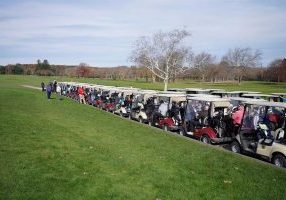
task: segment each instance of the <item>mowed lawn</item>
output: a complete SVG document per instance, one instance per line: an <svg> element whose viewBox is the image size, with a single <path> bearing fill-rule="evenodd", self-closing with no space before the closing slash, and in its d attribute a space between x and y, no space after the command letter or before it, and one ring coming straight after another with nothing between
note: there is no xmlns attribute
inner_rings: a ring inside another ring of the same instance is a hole
<svg viewBox="0 0 286 200"><path fill-rule="evenodd" d="M227 199L285 199L286 171L266 163L229 152L188 139L163 132L113 115L89 106L81 105L66 98L61 101L56 99L47 100L45 94L39 91L22 87L22 84L37 85L42 78L34 77L0 76L0 199L105 199Z"/></svg>

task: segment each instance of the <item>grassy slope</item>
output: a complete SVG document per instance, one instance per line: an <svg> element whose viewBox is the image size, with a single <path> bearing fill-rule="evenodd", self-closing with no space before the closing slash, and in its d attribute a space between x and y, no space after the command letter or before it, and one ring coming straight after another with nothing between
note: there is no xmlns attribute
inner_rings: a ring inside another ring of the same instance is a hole
<svg viewBox="0 0 286 200"><path fill-rule="evenodd" d="M34 84L40 80L38 78L16 77L0 77L0 199L143 199L264 199L285 199L286 170L281 169L227 152L208 147L199 143L175 136L125 120L87 106L80 105L66 99L62 101L54 100L48 101L43 94L35 90L22 88L18 85L23 83Z"/></svg>

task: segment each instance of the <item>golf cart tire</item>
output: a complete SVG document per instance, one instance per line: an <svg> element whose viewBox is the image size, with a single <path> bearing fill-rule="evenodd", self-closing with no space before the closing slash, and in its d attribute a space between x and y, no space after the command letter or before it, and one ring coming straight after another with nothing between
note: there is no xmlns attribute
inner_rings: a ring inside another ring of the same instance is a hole
<svg viewBox="0 0 286 200"><path fill-rule="evenodd" d="M230 145L230 150L235 153L241 153L241 148L238 142L237 141L233 141Z"/></svg>
<svg viewBox="0 0 286 200"><path fill-rule="evenodd" d="M277 166L280 167L286 168L286 157L279 153L277 154L275 154L272 159L272 163Z"/></svg>
<svg viewBox="0 0 286 200"><path fill-rule="evenodd" d="M202 140L200 141L206 144L210 144L211 142L210 137L207 135L202 135L200 140Z"/></svg>

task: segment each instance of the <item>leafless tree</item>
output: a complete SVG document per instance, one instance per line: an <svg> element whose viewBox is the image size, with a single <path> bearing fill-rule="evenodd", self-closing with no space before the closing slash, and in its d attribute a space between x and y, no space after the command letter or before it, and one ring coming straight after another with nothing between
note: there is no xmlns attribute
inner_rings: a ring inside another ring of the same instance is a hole
<svg viewBox="0 0 286 200"><path fill-rule="evenodd" d="M190 48L186 47L182 44L184 39L191 35L187 30L179 30L175 29L175 30L168 32L160 32L156 33L151 37L141 37L136 41L134 50L132 52L130 59L135 63L140 66L148 68L152 73L164 81L164 90L167 90L169 80L175 77L179 74L184 72L189 66L189 61L192 57L192 53Z"/></svg>
<svg viewBox="0 0 286 200"><path fill-rule="evenodd" d="M205 81L205 78L208 72L208 69L210 65L214 63L215 59L215 57L210 54L205 52L201 52L201 53L196 55L194 58L194 66L199 72L202 81Z"/></svg>
<svg viewBox="0 0 286 200"><path fill-rule="evenodd" d="M222 61L226 61L228 64L236 69L237 69L238 83L240 83L243 77L246 73L248 67L255 67L259 65L261 58L262 53L258 50L252 51L252 49L250 48L236 48L228 51L226 55L222 58Z"/></svg>
<svg viewBox="0 0 286 200"><path fill-rule="evenodd" d="M88 64L84 63L80 63L78 67L76 68L75 72L78 78L81 77L89 77L90 75L90 67L89 69Z"/></svg>
<svg viewBox="0 0 286 200"><path fill-rule="evenodd" d="M267 69L265 75L268 80L277 82L286 81L286 59L275 59L269 64Z"/></svg>

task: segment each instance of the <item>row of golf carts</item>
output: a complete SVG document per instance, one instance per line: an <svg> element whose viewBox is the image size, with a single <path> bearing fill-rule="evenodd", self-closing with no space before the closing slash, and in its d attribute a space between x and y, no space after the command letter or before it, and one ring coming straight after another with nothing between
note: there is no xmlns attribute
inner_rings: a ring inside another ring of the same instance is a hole
<svg viewBox="0 0 286 200"><path fill-rule="evenodd" d="M160 128L166 131L170 131L175 132L181 135L197 139L205 143L212 144L222 145L237 153L248 153L269 161L280 167L286 167L286 136L285 131L286 103L283 101L286 95L282 93L278 94L264 95L259 93L242 91L232 92L228 92L221 90L212 89L206 90L198 88L178 89L172 89L166 92L162 92L151 90L144 90L136 88L118 87L68 82L61 82L60 84L63 90L63 95L79 101L77 90L80 87L84 88L86 101L89 104L112 113ZM241 116L235 120L233 116L239 111Z"/></svg>

